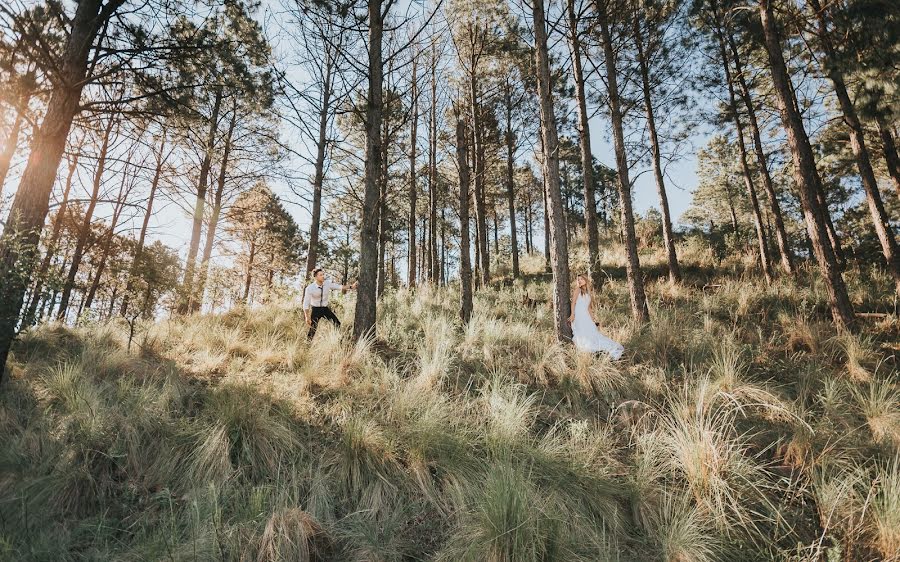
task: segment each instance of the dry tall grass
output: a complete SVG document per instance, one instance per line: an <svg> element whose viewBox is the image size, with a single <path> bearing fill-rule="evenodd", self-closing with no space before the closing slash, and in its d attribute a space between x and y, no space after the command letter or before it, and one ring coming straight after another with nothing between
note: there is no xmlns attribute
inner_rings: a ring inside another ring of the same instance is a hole
<svg viewBox="0 0 900 562"><path fill-rule="evenodd" d="M598 319L628 350L623 363L583 354L552 340L549 285L536 278L478 292L473 322L460 326L452 287L391 291L381 300L378 342L349 343L345 333L324 325L311 349L298 310L279 304L215 316L192 316L143 327L129 354L125 327L114 323L73 330L50 324L25 332L15 348L10 379L0 398L0 558L14 560L477 560L481 561L596 560L900 560L900 390L897 373L897 319L866 322L860 334L839 336L830 329L822 291L781 280L769 287L754 278L702 278L703 260L685 267L687 282L676 287L663 280L648 283L654 322L644 327L631 323L625 283L610 280L598 294ZM867 280L852 275L851 292L862 307L879 299L859 289ZM879 277L870 282L887 296L892 286ZM541 260L530 256L523 265L538 269Z"/></svg>

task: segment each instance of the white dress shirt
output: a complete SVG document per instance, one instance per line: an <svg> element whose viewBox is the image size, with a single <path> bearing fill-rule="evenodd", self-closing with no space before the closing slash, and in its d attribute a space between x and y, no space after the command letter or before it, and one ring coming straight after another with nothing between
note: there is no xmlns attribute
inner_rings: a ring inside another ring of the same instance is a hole
<svg viewBox="0 0 900 562"><path fill-rule="evenodd" d="M343 285L333 282L329 280L325 280L321 286L314 281L306 287L304 294L303 309L307 310L313 307L324 307L328 306L330 298L330 292L333 290L343 290Z"/></svg>

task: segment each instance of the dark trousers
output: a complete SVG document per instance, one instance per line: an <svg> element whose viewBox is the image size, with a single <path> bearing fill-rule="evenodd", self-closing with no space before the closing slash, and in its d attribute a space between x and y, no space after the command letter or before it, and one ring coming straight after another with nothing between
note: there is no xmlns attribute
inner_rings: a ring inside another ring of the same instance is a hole
<svg viewBox="0 0 900 562"><path fill-rule="evenodd" d="M311 309L311 325L308 334L308 339L312 339L316 332L318 323L320 319L326 319L331 321L339 328L341 324L337 317L329 307L317 307L313 306Z"/></svg>

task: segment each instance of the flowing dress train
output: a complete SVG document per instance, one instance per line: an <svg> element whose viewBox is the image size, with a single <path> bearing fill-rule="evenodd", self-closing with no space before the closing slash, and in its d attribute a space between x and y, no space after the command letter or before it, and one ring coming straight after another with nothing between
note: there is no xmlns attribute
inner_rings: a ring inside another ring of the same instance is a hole
<svg viewBox="0 0 900 562"><path fill-rule="evenodd" d="M580 350L593 353L603 352L608 353L613 360L618 360L624 352L624 346L602 334L591 318L589 311L591 300L590 295L577 294L576 298L574 319L572 326L574 344Z"/></svg>

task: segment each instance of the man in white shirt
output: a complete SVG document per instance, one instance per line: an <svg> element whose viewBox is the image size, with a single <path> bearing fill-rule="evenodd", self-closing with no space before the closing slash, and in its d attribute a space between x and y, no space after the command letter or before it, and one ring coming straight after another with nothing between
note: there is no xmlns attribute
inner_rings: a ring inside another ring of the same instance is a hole
<svg viewBox="0 0 900 562"><path fill-rule="evenodd" d="M307 325L309 326L308 339L312 339L316 333L318 321L323 318L330 320L340 328L340 321L328 306L332 289L344 292L356 288L357 284L351 285L343 285L325 279L325 271L317 267L313 272L314 281L307 286L304 292L303 308Z"/></svg>

